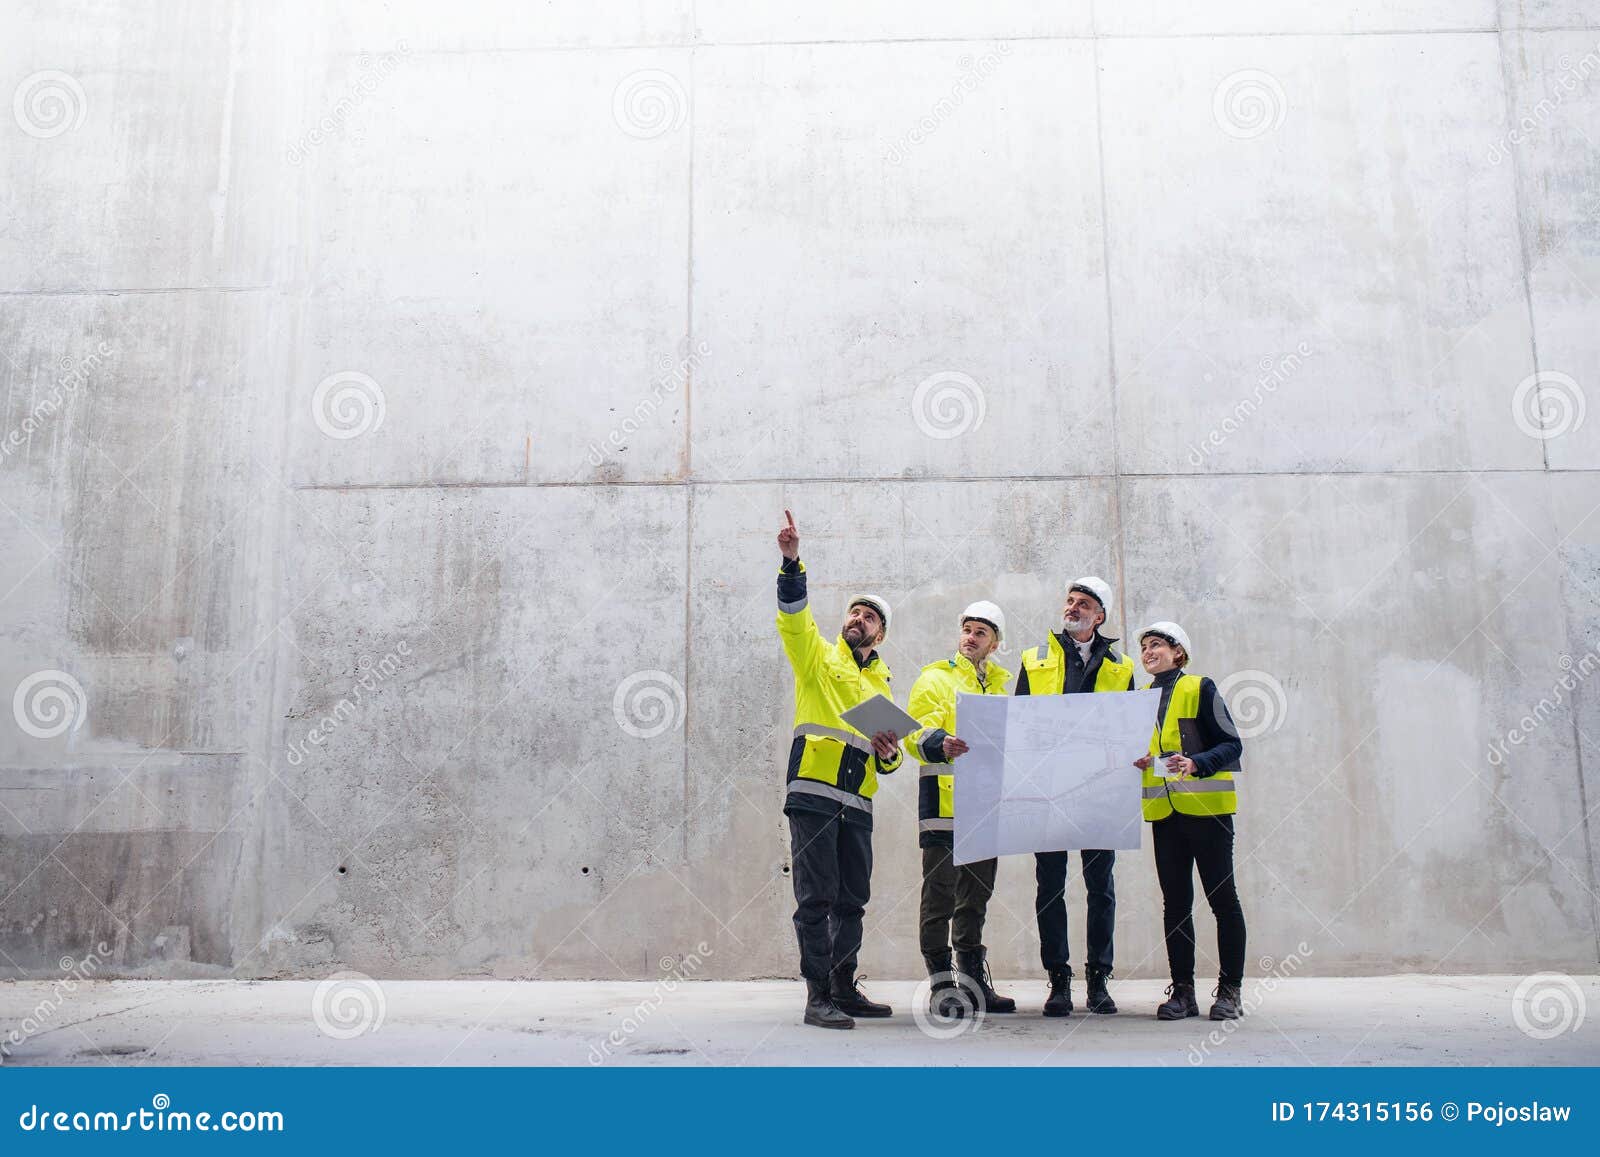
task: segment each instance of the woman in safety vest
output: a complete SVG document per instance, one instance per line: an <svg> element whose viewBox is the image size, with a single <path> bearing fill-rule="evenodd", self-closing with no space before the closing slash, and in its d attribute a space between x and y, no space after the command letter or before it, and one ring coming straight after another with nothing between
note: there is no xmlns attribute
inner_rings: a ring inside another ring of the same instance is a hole
<svg viewBox="0 0 1600 1157"><path fill-rule="evenodd" d="M1164 903L1164 932L1172 982L1166 991L1170 998L1157 1009L1157 1019L1176 1020L1199 1015L1194 982L1193 876L1197 868L1218 928L1219 980L1209 1014L1211 1020L1232 1020L1240 1015L1242 975L1245 959L1245 922L1235 886L1233 860L1236 776L1243 746L1225 702L1211 678L1184 672L1190 657L1190 639L1177 623L1157 622L1140 634L1141 662L1162 694L1149 753L1135 763L1143 771L1143 818L1151 823L1156 866Z"/></svg>

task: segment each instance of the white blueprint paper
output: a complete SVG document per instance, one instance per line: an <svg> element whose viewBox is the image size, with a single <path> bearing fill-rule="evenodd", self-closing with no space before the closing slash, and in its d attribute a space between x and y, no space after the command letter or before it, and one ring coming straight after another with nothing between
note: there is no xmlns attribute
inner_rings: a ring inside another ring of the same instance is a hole
<svg viewBox="0 0 1600 1157"><path fill-rule="evenodd" d="M954 762L954 861L960 865L1008 854L1076 849L1138 849L1141 836L1141 774L1132 761L1148 753L1160 697L1159 691L1033 696L958 695L956 733L970 748Z"/></svg>

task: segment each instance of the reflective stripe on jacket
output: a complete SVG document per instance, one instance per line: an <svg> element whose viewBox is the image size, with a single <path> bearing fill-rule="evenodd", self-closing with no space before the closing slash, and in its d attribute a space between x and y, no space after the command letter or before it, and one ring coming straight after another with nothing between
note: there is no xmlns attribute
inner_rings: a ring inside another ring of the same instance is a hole
<svg viewBox="0 0 1600 1157"><path fill-rule="evenodd" d="M962 654L924 666L912 688L908 710L923 727L902 741L905 749L922 765L919 780L918 810L919 818L919 846L950 845L953 841L953 775L939 773L939 765L948 765L943 752L943 739L955 733L957 694L962 693L1004 695L1012 673L990 659L985 666L984 678L980 680L975 666Z"/></svg>
<svg viewBox="0 0 1600 1157"><path fill-rule="evenodd" d="M1068 660L1059 637L1052 632L1044 645L1026 650L1022 658L1022 669L1027 691L1019 684L1018 692L1033 695L1064 693ZM1096 635L1095 650L1100 652L1092 690L1096 692L1107 691L1126 691L1134 689L1134 667L1132 658L1118 652L1104 636ZM1091 663L1095 659L1091 651Z"/></svg>
<svg viewBox="0 0 1600 1157"><path fill-rule="evenodd" d="M810 809L829 804L843 805L845 816L869 825L879 775L893 772L902 761L899 751L886 763L874 756L870 742L840 719L842 712L879 693L892 698L889 669L874 650L863 665L842 637L830 644L822 635L808 606L805 567L797 561L783 563L778 576L777 630L794 676L794 726L787 771L788 806Z"/></svg>
<svg viewBox="0 0 1600 1157"><path fill-rule="evenodd" d="M1165 709L1152 736L1150 751L1152 766L1144 770L1142 780L1142 810L1145 821L1161 820L1176 812L1196 816L1234 815L1238 807L1234 774L1238 769L1237 759L1228 767L1206 776L1192 776L1180 779L1166 779L1155 774L1157 759L1161 754L1181 753L1193 758L1203 753L1184 750L1181 721L1198 720L1201 710L1203 685L1209 681L1200 675L1181 674L1172 685ZM1219 725L1226 714L1226 707L1213 687L1214 703ZM1233 730L1232 720L1228 716L1224 730Z"/></svg>

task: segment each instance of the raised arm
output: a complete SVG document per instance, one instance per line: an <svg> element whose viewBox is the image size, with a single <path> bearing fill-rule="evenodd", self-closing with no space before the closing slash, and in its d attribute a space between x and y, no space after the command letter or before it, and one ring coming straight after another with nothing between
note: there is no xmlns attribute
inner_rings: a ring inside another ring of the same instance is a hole
<svg viewBox="0 0 1600 1157"><path fill-rule="evenodd" d="M809 675L820 665L827 646L808 606L807 579L804 566L798 559L799 534L791 512L785 509L786 523L777 536L782 559L777 580L777 625L779 636L792 668L798 677Z"/></svg>

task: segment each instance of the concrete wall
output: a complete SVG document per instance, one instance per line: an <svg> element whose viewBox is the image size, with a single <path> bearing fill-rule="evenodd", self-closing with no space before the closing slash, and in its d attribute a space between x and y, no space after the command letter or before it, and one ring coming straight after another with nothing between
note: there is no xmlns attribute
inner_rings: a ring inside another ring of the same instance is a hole
<svg viewBox="0 0 1600 1157"><path fill-rule="evenodd" d="M1600 412L1600 228L1600 8L1588 0L1210 0L1204 3L572 2L129 3L10 4L0 22L0 331L6 445L0 463L0 692L20 695L0 729L0 967L43 976L90 952L119 975L642 977L693 951L705 976L791 975L794 970L781 781L790 685L772 627L776 531L785 506L797 512L820 621L835 627L852 588L881 589L897 608L887 656L905 693L920 664L946 655L964 602L995 597L1014 624L1009 660L1051 627L1065 577L1098 571L1117 586L1116 632L1180 618L1250 733L1238 840L1253 972L1297 953L1299 971L1592 969L1598 959L1594 818L1600 792ZM915 779L899 776L880 794L867 972L915 972ZM1161 975L1158 898L1147 850L1121 860L1119 970ZM1004 863L990 928L997 973L1034 971L1030 861Z"/></svg>

